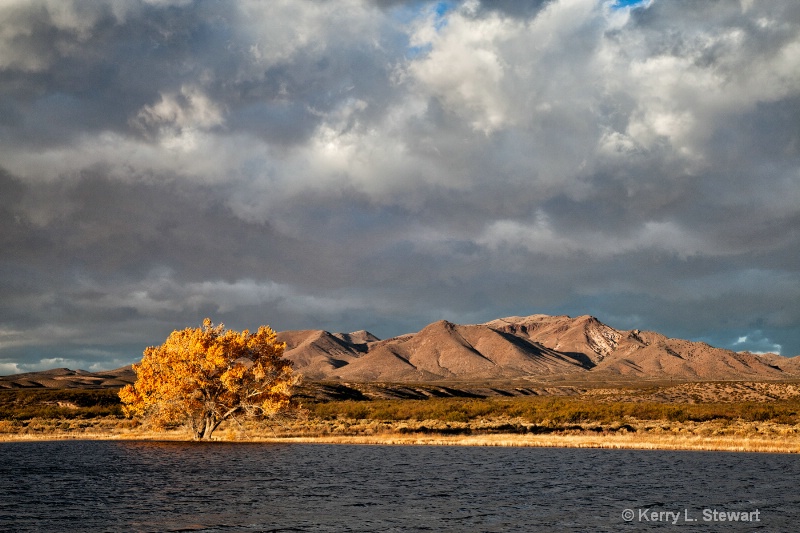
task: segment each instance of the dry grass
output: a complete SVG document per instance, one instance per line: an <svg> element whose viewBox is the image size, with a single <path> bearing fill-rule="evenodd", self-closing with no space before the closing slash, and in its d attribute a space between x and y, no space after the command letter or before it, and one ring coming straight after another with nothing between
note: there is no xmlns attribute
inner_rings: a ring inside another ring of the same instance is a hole
<svg viewBox="0 0 800 533"><path fill-rule="evenodd" d="M20 421L38 418L49 418L84 419L108 416L121 416L122 412L117 390L109 389L45 389L0 389L0 420L11 420Z"/></svg>
<svg viewBox="0 0 800 533"><path fill-rule="evenodd" d="M547 447L668 450L728 451L747 452L794 453L800 452L800 441L789 442L765 439L726 437L703 437L623 435L604 436L588 435L503 435L469 436L387 435L373 436L293 437L257 439L269 442L294 442L340 444L385 445L435 445Z"/></svg>
<svg viewBox="0 0 800 533"><path fill-rule="evenodd" d="M663 420L674 422L723 420L775 421L787 424L800 424L800 397L767 401L709 402L657 401L636 391L628 396L591 394L570 397L558 396L545 396L502 398L439 398L424 400L408 400L344 401L317 403L307 406L311 417L323 420L345 419L362 419L391 421L438 420L449 422L469 422L488 418L520 418L530 423L549 425L577 424L587 422L610 424L631 419L650 420Z"/></svg>
<svg viewBox="0 0 800 533"><path fill-rule="evenodd" d="M488 419L471 423L445 422L434 420L396 422L361 420L349 420L301 422L280 427L229 427L222 430L218 436L220 440L243 441L416 445L515 446L698 450L800 453L800 424L790 425L768 422L720 421L669 423L662 421L631 420L624 424L617 423L603 426L584 424L564 426L541 426L529 424L520 419Z"/></svg>
<svg viewBox="0 0 800 533"><path fill-rule="evenodd" d="M310 420L296 420L277 425L252 421L241 424L231 423L223 426L215 433L214 440L232 442L308 443L379 445L435 445L607 448L794 453L800 452L800 425L747 422L726 423L721 421L670 423L654 421L632 421L628 424L599 426L589 424L555 427L528 425L520 419L488 419L474 423L450 423L434 420L395 422L350 419L332 421ZM0 433L0 441L92 439L97 440L189 440L189 434L181 429L155 432L134 424L124 425L117 418L97 419L94 424L67 426L57 421L36 420L22 431Z"/></svg>
<svg viewBox="0 0 800 533"><path fill-rule="evenodd" d="M694 383L625 389L617 388L583 390L573 395L478 398L433 398L426 400L393 400L312 402L291 418L264 422L250 421L224 423L213 436L219 441L345 443L360 444L507 446L526 446L745 451L800 453L800 388L797 384L727 383ZM108 439L189 440L189 433L178 428L171 431L152 431L133 420L127 420L115 415L95 416L100 412L95 405L77 405L91 398L108 404L108 398L69 392L69 399L62 393L8 394L0 398L0 408L5 405L10 416L0 416L0 441L55 439Z"/></svg>

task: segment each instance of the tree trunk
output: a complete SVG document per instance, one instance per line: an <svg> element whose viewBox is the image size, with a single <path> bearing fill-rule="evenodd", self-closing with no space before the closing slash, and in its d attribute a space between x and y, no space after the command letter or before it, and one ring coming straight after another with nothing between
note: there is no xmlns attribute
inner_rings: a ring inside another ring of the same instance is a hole
<svg viewBox="0 0 800 533"><path fill-rule="evenodd" d="M212 434L222 422L239 410L238 406L231 409L218 418L215 414L207 414L203 420L203 426L196 432L196 438L200 440L210 440Z"/></svg>
<svg viewBox="0 0 800 533"><path fill-rule="evenodd" d="M204 427L202 433L198 432L198 437L202 440L210 440L212 434L219 424L214 418L209 416L205 418L204 423Z"/></svg>

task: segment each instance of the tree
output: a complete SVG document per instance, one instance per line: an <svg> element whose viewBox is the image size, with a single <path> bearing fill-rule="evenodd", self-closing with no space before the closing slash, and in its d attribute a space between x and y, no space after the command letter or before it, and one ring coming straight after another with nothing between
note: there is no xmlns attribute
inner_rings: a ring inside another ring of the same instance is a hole
<svg viewBox="0 0 800 533"><path fill-rule="evenodd" d="M188 426L196 438L207 440L224 420L240 415L255 416L270 416L288 407L292 387L297 381L291 362L283 358L285 343L278 342L276 334L269 326L261 326L256 333L226 330L223 324L214 326L207 317L200 328L189 328L173 331L162 345L145 349L141 363L133 365L137 378L136 382L123 388L119 393L126 416L141 416L158 428L175 423L182 423Z"/></svg>

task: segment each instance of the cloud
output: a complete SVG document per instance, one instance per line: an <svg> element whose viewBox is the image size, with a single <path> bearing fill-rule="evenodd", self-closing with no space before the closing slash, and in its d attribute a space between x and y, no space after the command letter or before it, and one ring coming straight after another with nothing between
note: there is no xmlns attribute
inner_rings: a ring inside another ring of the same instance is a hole
<svg viewBox="0 0 800 533"><path fill-rule="evenodd" d="M649 221L629 235L614 234L610 235L591 230L585 231L578 235L561 234L554 228L546 214L540 210L536 215L533 223L522 223L511 220L499 220L491 223L477 240L480 244L496 250L503 249L524 249L533 254L564 256L584 255L602 258L651 249L674 254L682 258L695 255L725 255L721 250L715 250L715 244L702 242L685 229L672 222L661 222Z"/></svg>
<svg viewBox="0 0 800 533"><path fill-rule="evenodd" d="M153 130L163 134L167 132L173 135L182 133L186 130L190 131L195 129L206 130L224 123L223 110L211 100L198 87L183 86L179 93L173 93L161 94L159 102L152 105L146 105L138 112L133 120L133 125L140 128L144 131Z"/></svg>
<svg viewBox="0 0 800 533"><path fill-rule="evenodd" d="M762 332L759 331L752 334L739 337L733 344L739 350L745 350L760 354L769 353L775 353L780 354L782 349L781 345L773 343L769 339L764 337Z"/></svg>
<svg viewBox="0 0 800 533"><path fill-rule="evenodd" d="M240 2L233 7L201 2L34 2L4 2L0 16L0 243L8 252L0 263L0 365L17 370L60 358L87 366L134 360L145 346L212 313L238 327L255 327L262 320L282 328L373 329L383 337L409 331L442 317L461 322L531 312L593 313L615 326L660 330L669 335L709 339L728 347L741 336L800 354L796 307L800 229L800 7L794 2L644 2L633 5L585 0L526 2L312 1Z"/></svg>
<svg viewBox="0 0 800 533"><path fill-rule="evenodd" d="M446 26L440 28L437 17L432 17L417 29L411 40L412 46L428 47L430 51L424 58L410 63L409 74L428 91L442 100L445 106L454 113L463 115L474 129L488 134L508 123L508 101L501 92L501 85L504 75L504 65L497 51L498 42L506 41L514 31L514 24L495 16L486 19L478 20L458 14L450 16Z"/></svg>

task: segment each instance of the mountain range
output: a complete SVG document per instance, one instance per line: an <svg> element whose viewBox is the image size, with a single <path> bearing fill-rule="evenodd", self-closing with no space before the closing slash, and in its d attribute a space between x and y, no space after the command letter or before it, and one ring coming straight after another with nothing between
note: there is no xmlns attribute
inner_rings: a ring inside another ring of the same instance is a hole
<svg viewBox="0 0 800 533"><path fill-rule="evenodd" d="M522 317L505 317L481 324L461 325L442 320L429 325L418 332L381 340L366 331L343 334L317 330L285 331L278 334L279 339L287 343L285 355L308 380L368 382L418 382L503 380L590 376L633 379L640 378L694 380L780 379L800 375L800 357L788 358L773 354L756 354L716 348L704 343L671 338L655 332L634 330L617 330L588 315L576 317L537 315Z"/></svg>
<svg viewBox="0 0 800 533"><path fill-rule="evenodd" d="M588 315L573 317L536 314L531 316L502 318L481 324L461 325L443 320L430 324L418 332L382 340L368 332L332 333L322 330L295 330L279 332L278 339L286 344L285 355L306 381L408 383L587 380L625 380L656 379L690 381L739 380L774 380L800 378L800 356L789 358L774 354L757 354L716 348L704 343L671 338L652 331L617 330ZM0 377L0 388L41 387L75 388L119 387L136 379L129 366L96 374L80 370L59 369Z"/></svg>

